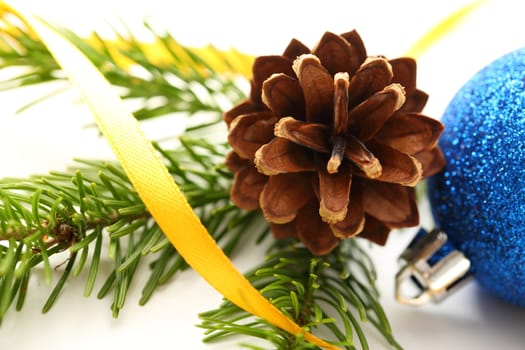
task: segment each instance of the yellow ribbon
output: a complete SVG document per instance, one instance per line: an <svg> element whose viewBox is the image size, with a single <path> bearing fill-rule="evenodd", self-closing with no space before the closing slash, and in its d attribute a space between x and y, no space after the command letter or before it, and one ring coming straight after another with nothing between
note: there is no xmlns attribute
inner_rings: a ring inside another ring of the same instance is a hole
<svg viewBox="0 0 525 350"><path fill-rule="evenodd" d="M334 350L339 349L307 332L287 317L258 292L242 274L238 271L209 234L193 211L154 149L150 141L146 139L135 118L123 108L122 102L110 85L93 64L73 45L34 16L19 7L9 7L29 24L48 48L74 85L79 89L85 100L92 110L97 124L109 143L134 187L151 214L166 236L189 265L229 300L248 312L265 319L276 326L294 335L303 334L306 340L326 349Z"/></svg>
<svg viewBox="0 0 525 350"><path fill-rule="evenodd" d="M306 340L326 349L334 350L338 348L305 331L281 312L259 293L236 268L211 237L191 208L149 141L142 132L136 119L124 109L122 102L110 85L93 64L73 45L26 10L8 5L9 1L0 1L4 6L25 21L43 41L73 83L80 91L93 112L97 124L111 146L137 192L161 229L189 265L229 300L248 312L265 319L272 324L294 335L302 334ZM461 9L446 19L423 37L406 54L415 57L419 56L433 44L454 28L470 13L485 1L478 1Z"/></svg>
<svg viewBox="0 0 525 350"><path fill-rule="evenodd" d="M184 68L183 64L188 61L192 66L187 69L195 69L195 63L189 54L189 52L203 60L214 72L221 73L232 73L240 74L247 78L251 76L251 68L255 57L243 53L233 48L226 50L220 50L211 45L190 48L182 46L172 38L168 37L164 41L160 39L150 42L137 42L133 45L138 45L148 61L153 65L160 67L167 67L175 65L179 68ZM119 67L126 69L136 64L132 59L122 54L121 50L128 47L130 43L118 37L117 39L104 41L105 48ZM84 40L97 49L101 49L102 47L100 39L93 35ZM174 56L178 58L180 62L175 62Z"/></svg>
<svg viewBox="0 0 525 350"><path fill-rule="evenodd" d="M468 4L460 8L456 11L440 22L419 39L405 54L407 56L417 58L424 54L429 49L450 32L458 27L475 9L488 2L488 0L479 0Z"/></svg>
<svg viewBox="0 0 525 350"><path fill-rule="evenodd" d="M247 78L251 78L254 57L240 51L235 48L219 49L210 44L202 47L193 47L183 46L170 36L156 37L150 42L137 41L131 36L127 38L119 36L113 39L101 39L96 33L80 39L99 51L106 51L118 67L128 70L137 63L124 53L136 46L144 56L149 63L157 67L164 68L176 65L178 69L184 72L189 72L195 70L204 75L209 71L221 74L239 74ZM24 28L24 33L4 15L14 12L10 9L0 7L0 27L2 32L9 33L16 40L26 34L34 39L39 36L30 28ZM0 48L5 49L10 49L17 43L10 40L9 44L0 40Z"/></svg>

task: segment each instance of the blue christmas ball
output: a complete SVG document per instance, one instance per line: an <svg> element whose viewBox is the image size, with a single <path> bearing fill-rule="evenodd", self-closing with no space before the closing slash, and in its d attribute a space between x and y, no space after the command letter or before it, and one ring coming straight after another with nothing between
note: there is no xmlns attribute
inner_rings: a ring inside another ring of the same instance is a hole
<svg viewBox="0 0 525 350"><path fill-rule="evenodd" d="M446 169L428 180L429 197L436 225L447 233L452 244L471 260L473 274L481 285L507 302L525 307L525 88L525 48L506 55L490 64L475 75L463 86L450 103L441 119L446 129L439 141L447 161Z"/></svg>

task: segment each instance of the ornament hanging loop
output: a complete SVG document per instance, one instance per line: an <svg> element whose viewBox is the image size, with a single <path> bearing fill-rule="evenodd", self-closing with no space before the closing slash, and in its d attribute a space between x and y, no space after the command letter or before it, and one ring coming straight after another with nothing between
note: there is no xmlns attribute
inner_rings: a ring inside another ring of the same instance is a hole
<svg viewBox="0 0 525 350"><path fill-rule="evenodd" d="M442 231L435 229L428 234L422 229L399 257L403 265L396 276L395 290L396 298L400 303L418 306L431 302L438 302L442 300L470 278L469 272L471 263L461 251L450 249L447 245L447 235Z"/></svg>

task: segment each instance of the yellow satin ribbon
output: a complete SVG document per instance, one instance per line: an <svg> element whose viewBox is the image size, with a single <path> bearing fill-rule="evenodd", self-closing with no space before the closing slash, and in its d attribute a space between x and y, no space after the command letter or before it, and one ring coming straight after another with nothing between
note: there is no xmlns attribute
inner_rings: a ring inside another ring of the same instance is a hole
<svg viewBox="0 0 525 350"><path fill-rule="evenodd" d="M43 41L73 83L80 91L93 112L97 124L111 146L134 187L155 220L166 236L189 265L229 300L248 312L265 319L272 324L294 335L302 334L306 340L325 349L334 350L338 348L307 332L287 317L259 293L237 269L212 238L196 216L149 141L142 132L136 119L124 109L122 102L105 78L78 49L22 7L9 5L10 1L0 1L3 5L23 19ZM437 26L408 51L409 56L418 56L459 24L463 18L485 1L479 1L459 10Z"/></svg>
<svg viewBox="0 0 525 350"><path fill-rule="evenodd" d="M193 211L154 149L151 143L143 134L136 119L126 111L119 97L95 66L74 46L28 11L19 7L10 5L11 9L27 22L48 48L74 85L79 89L85 100L92 110L97 124L109 143L138 194L161 229L187 263L223 295L238 306L250 313L265 319L276 326L294 335L302 334L306 340L326 349L334 350L338 348L305 331L264 298L237 269L212 238Z"/></svg>
<svg viewBox="0 0 525 350"><path fill-rule="evenodd" d="M440 22L419 39L405 54L408 57L418 58L439 41L445 37L447 33L448 33L460 26L472 12L482 5L488 2L488 0L478 0L468 4L460 8L456 11Z"/></svg>
<svg viewBox="0 0 525 350"><path fill-rule="evenodd" d="M190 54L197 56L205 62L214 72L223 74L228 73L240 74L247 78L251 76L251 68L255 57L243 53L233 48L226 50L220 50L211 45L190 48L184 47L170 37L165 40L157 39L151 42L136 42L134 44L139 46L149 63L158 67L166 67L177 65L177 69L195 69L195 63ZM129 47L130 43L122 39L104 40L105 47L119 67L126 69L136 64L132 59L122 54L121 50ZM101 40L93 35L84 40L97 49L102 49ZM205 68L204 65L197 64L197 68ZM187 62L189 62L187 67L183 66ZM177 57L177 63L173 57Z"/></svg>
<svg viewBox="0 0 525 350"><path fill-rule="evenodd" d="M193 47L183 46L170 36L158 37L146 42L136 41L131 36L128 40L120 36L113 39L102 39L94 33L80 39L99 51L106 51L118 67L127 70L136 65L135 61L123 53L135 45L141 52L149 63L157 67L165 68L176 65L178 70L189 72L196 70L205 75L210 71L221 74L239 74L247 78L251 78L254 57L240 51L235 48L219 49L210 44L202 47ZM4 14L13 12L9 9L0 7L0 27L2 32L6 32L17 38L22 34L20 29L9 20ZM17 43L0 41L0 48L5 49L11 49L11 46ZM28 27L25 33L34 39L39 36Z"/></svg>

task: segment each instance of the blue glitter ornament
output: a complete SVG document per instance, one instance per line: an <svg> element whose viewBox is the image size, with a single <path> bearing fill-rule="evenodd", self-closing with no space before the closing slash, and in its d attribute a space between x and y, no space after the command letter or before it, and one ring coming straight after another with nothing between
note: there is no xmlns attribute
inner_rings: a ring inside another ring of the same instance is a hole
<svg viewBox="0 0 525 350"><path fill-rule="evenodd" d="M429 179L428 190L433 215L437 226L447 233L449 241L455 248L464 253L471 263L470 271L481 285L507 302L525 307L525 188L525 48L508 54L488 65L463 86L446 109L442 121L446 126L440 140L440 144L448 163L444 171Z"/></svg>

